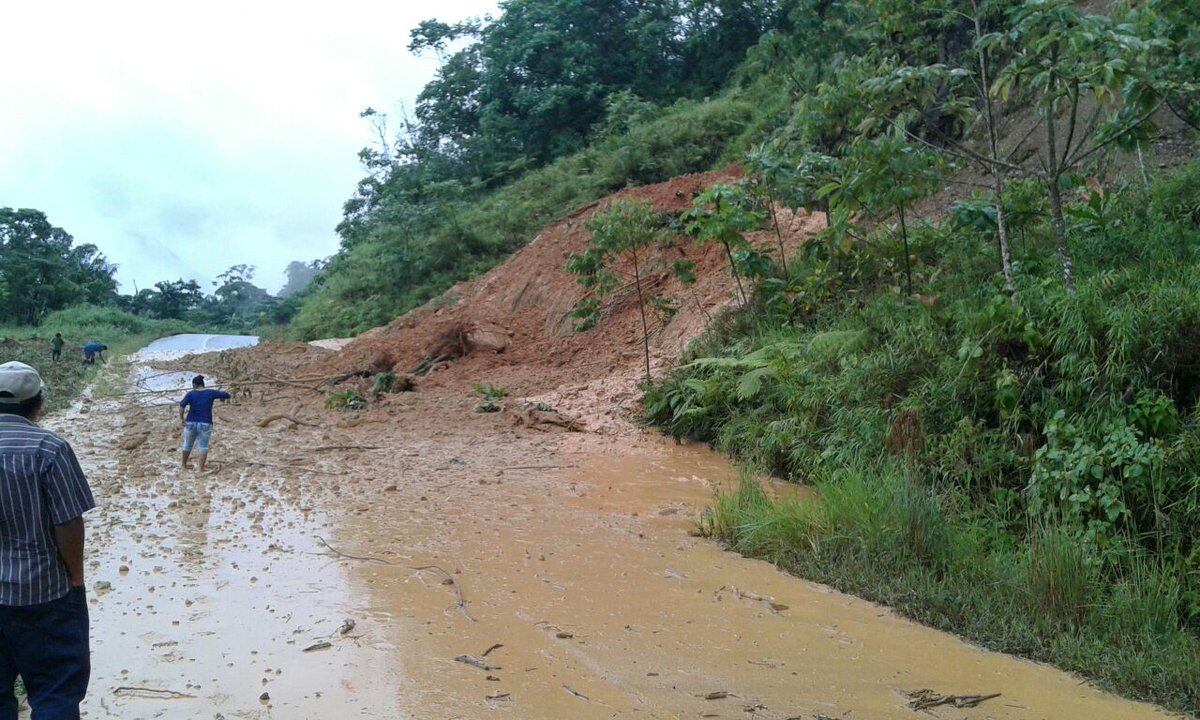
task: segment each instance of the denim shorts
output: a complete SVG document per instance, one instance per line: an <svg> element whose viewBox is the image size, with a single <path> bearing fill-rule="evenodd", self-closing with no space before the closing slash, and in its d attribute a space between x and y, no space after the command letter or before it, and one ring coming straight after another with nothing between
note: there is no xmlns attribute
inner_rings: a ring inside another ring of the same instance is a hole
<svg viewBox="0 0 1200 720"><path fill-rule="evenodd" d="M212 423L192 422L187 422L184 427L183 432L183 443L181 448L183 452L189 452L193 449L193 445L197 445L197 451L203 453L207 452L213 428Z"/></svg>

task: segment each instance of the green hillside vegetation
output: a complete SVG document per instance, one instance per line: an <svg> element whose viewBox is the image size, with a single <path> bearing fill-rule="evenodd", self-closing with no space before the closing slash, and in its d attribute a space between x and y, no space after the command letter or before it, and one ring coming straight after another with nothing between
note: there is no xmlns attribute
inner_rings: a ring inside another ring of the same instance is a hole
<svg viewBox="0 0 1200 720"><path fill-rule="evenodd" d="M694 359L647 394L646 416L671 434L707 441L767 472L816 487L819 500L771 503L753 481L718 502L705 527L736 549L861 596L887 603L928 624L958 632L985 646L1059 664L1131 695L1194 711L1200 706L1200 422L1196 409L1200 383L1194 359L1200 338L1199 165L1144 190L1134 186L1112 202L1108 229L1073 227L1078 279L1074 296L1063 289L1047 219L1030 224L1013 250L1021 301L1013 303L998 275L995 239L953 219L913 228L914 280L927 302L904 297L895 234L882 227L863 236L869 250L827 257L816 245L799 259L792 283L811 288L814 265L830 263L818 302L800 314L761 289L748 310L727 316L694 350Z"/></svg>
<svg viewBox="0 0 1200 720"><path fill-rule="evenodd" d="M828 210L831 224L783 268L765 270L749 307L726 314L673 375L647 391L646 417L673 435L708 441L758 469L815 486L817 499L772 502L753 480L718 501L704 528L738 550L872 599L996 649L1053 662L1128 694L1191 712L1200 710L1200 379L1194 364L1200 323L1200 164L1161 175L1145 163L1164 127L1194 139L1197 115L1196 54L1200 25L1181 2L1150 3L1093 15L1066 1L922 4L876 17L877 27L924 18L925 49L869 49L841 59L747 163L770 194L793 207Z"/></svg>
<svg viewBox="0 0 1200 720"><path fill-rule="evenodd" d="M753 481L718 501L704 527L736 549L873 599L992 647L1055 663L1131 695L1194 712L1200 708L1200 400L1198 266L1200 166L1162 172L1191 158L1200 118L1200 23L1187 0L1079 5L1068 0L800 0L785 2L602 3L610 23L599 28L593 2L511 0L496 19L448 25L430 21L413 34L413 49L440 52L444 65L394 139L385 116L367 110L381 141L362 155L369 173L346 208L341 247L303 301L292 331L302 337L349 334L383 323L504 259L549 222L622 187L740 162L748 172L744 183L711 188L684 217L655 221L727 247L732 279L748 289L670 377L647 387L646 418L671 434L707 441L778 477L815 485L817 499L771 502ZM748 217L768 228L778 206L828 213L829 225L785 264L740 241ZM604 275L578 257L571 267L587 283ZM592 244L645 235L619 226Z"/></svg>
<svg viewBox="0 0 1200 720"><path fill-rule="evenodd" d="M404 118L398 138L391 137L390 119L370 109L363 114L376 125L382 141L361 153L370 175L362 180L339 228L341 247L304 301L292 327L294 335L307 339L356 333L384 323L438 295L454 283L487 270L526 243L548 223L621 187L650 183L739 161L762 133L761 125L790 101L776 76L738 65L764 34L792 28L794 3L762 0L748 2L509 0L496 20L447 25L430 20L413 33L413 51L442 51L443 69L420 97L413 118ZM465 49L446 56L445 43L470 39Z"/></svg>

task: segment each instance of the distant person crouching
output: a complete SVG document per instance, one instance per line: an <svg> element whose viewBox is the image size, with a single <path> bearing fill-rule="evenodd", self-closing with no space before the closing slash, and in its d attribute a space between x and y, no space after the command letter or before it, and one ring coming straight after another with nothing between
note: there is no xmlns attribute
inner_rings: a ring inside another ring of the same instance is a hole
<svg viewBox="0 0 1200 720"><path fill-rule="evenodd" d="M97 359L102 363L105 362L103 353L108 350L106 345L97 342L93 342L83 346L83 365L94 365Z"/></svg>
<svg viewBox="0 0 1200 720"><path fill-rule="evenodd" d="M194 446L197 451L198 469L201 473L205 470L208 451L213 428L212 408L216 400L227 401L232 397L228 392L205 388L205 380L203 375L197 375L193 380L193 389L187 393L180 402L180 420L183 425L183 442L181 450L181 467L190 468L189 459Z"/></svg>

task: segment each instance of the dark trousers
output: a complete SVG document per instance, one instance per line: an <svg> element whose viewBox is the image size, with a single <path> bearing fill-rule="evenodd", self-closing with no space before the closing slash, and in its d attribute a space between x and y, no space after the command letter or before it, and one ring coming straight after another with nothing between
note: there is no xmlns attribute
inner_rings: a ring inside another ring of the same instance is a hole
<svg viewBox="0 0 1200 720"><path fill-rule="evenodd" d="M56 362L60 360L61 356L61 350L52 350L52 360Z"/></svg>
<svg viewBox="0 0 1200 720"><path fill-rule="evenodd" d="M88 608L85 591L81 588L74 588L64 597L51 602L32 606L0 606L0 720L16 720L18 707L13 688L18 675L22 678L34 720L80 720L79 706L86 693L90 672Z"/></svg>

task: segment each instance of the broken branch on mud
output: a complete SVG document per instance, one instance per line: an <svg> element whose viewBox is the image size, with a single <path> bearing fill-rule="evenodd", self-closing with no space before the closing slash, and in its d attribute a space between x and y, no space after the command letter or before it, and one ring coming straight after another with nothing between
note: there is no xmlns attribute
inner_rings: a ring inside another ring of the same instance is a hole
<svg viewBox="0 0 1200 720"><path fill-rule="evenodd" d="M725 585L718 589L714 594L714 598L719 601L723 592L729 592L739 599L744 599L762 603L768 607L773 613L778 613L788 609L787 605L776 602L774 598L769 596L764 596L751 591L742 590L734 586Z"/></svg>
<svg viewBox="0 0 1200 720"><path fill-rule="evenodd" d="M265 428L273 422L280 420L286 420L298 425L313 427L319 427L319 424L300 420L287 414L273 414L260 419L257 423L258 427Z"/></svg>
<svg viewBox="0 0 1200 720"><path fill-rule="evenodd" d="M326 446L319 446L313 449L313 452L319 452L339 450L379 450L386 449L382 446L366 445L330 445Z"/></svg>
<svg viewBox="0 0 1200 720"><path fill-rule="evenodd" d="M296 465L272 463L250 460L246 460L245 463L249 465L288 469L303 471L336 476L345 475L346 473L342 472L326 470L314 467Z"/></svg>
<svg viewBox="0 0 1200 720"><path fill-rule="evenodd" d="M395 565L395 563L385 559L375 557L350 555L339 550L334 547L322 537L316 534L315 538L325 547L336 555L348 559L391 565Z"/></svg>
<svg viewBox="0 0 1200 720"><path fill-rule="evenodd" d="M456 605L466 618L474 623L477 620L467 611L466 604L460 586L451 574L439 566L435 565L424 565L410 568L416 572L432 571L436 571L444 577L443 584L451 586L455 593L456 597Z"/></svg>
<svg viewBox="0 0 1200 720"><path fill-rule="evenodd" d="M988 700L1000 697L1001 693L969 695L944 695L928 689L924 689L908 693L909 700L908 704L910 708L919 711L945 705L950 705L957 709L973 708Z"/></svg>
<svg viewBox="0 0 1200 720"><path fill-rule="evenodd" d="M564 684L562 687L567 692L573 696L584 701L589 701L591 699L568 686Z"/></svg>
<svg viewBox="0 0 1200 720"><path fill-rule="evenodd" d="M124 696L139 697L153 699L186 699L195 698L196 696L172 690L132 686L122 686L114 689L113 694L119 696Z"/></svg>
<svg viewBox="0 0 1200 720"><path fill-rule="evenodd" d="M466 664L484 671L489 671L502 669L500 666L494 666L487 663L480 659L473 656L464 654L455 657L455 661Z"/></svg>

